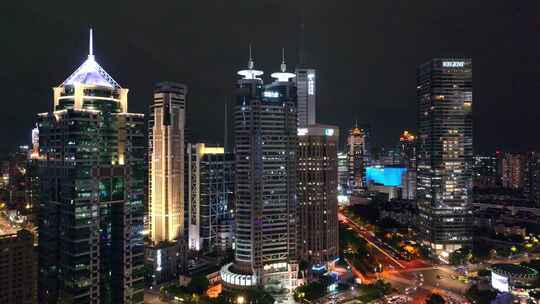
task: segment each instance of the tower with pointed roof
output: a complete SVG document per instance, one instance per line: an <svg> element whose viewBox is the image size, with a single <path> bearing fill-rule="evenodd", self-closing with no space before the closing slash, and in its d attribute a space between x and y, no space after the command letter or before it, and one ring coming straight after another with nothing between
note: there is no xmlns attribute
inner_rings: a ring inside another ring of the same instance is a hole
<svg viewBox="0 0 540 304"><path fill-rule="evenodd" d="M92 31L88 57L79 68L57 87L53 88L54 96L53 110L38 115L40 160L39 164L42 184L39 217L39 273L38 288L40 303L143 303L143 278L141 272L144 256L143 230L145 173L145 153L144 118L143 114L129 113L127 107L128 89L122 87L97 63L93 51Z"/></svg>

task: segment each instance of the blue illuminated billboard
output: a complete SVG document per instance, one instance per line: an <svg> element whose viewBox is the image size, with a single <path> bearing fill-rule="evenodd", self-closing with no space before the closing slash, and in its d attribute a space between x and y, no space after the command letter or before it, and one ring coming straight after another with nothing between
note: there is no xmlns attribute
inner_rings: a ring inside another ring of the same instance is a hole
<svg viewBox="0 0 540 304"><path fill-rule="evenodd" d="M371 183L381 184L385 186L394 186L398 187L402 186L402 177L406 172L406 168L400 167L371 166L366 168L366 180L368 184Z"/></svg>

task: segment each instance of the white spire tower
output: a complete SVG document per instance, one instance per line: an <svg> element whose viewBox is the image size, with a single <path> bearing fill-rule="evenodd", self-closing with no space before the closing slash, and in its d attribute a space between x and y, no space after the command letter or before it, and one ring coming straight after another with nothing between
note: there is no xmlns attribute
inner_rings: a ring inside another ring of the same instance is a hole
<svg viewBox="0 0 540 304"><path fill-rule="evenodd" d="M251 44L249 44L249 52L248 69L246 70L242 70L237 72L237 74L244 77L244 79L259 79L258 76L260 76L264 74L264 72L259 70L254 70L254 61L252 57L252 51Z"/></svg>
<svg viewBox="0 0 540 304"><path fill-rule="evenodd" d="M289 80L290 79L295 77L296 76L295 74L286 72L285 53L284 48L282 48L282 55L281 72L273 73L272 72L271 77L276 78L278 82L288 82Z"/></svg>
<svg viewBox="0 0 540 304"><path fill-rule="evenodd" d="M109 87L120 88L122 87L96 62L95 57L93 51L93 30L91 27L89 30L89 46L88 57L79 68L66 79L61 85L86 84L90 84Z"/></svg>
<svg viewBox="0 0 540 304"><path fill-rule="evenodd" d="M93 30L91 27L89 30L89 53L88 58L93 60L94 59L93 48Z"/></svg>

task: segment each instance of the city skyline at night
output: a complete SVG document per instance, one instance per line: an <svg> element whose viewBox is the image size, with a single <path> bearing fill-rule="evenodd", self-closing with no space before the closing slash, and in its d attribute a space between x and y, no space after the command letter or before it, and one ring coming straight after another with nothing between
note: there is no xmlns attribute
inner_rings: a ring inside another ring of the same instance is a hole
<svg viewBox="0 0 540 304"><path fill-rule="evenodd" d="M534 38L540 29L540 2L521 3L499 0L483 3L472 1L345 1L301 0L175 1L151 3L94 0L90 5L62 0L51 3L23 0L8 4L0 21L2 80L4 98L0 134L0 303L42 304L68 303L109 304L348 304L352 303L399 304L540 303L540 142L534 132L540 122L540 107L535 99L540 77L540 43Z"/></svg>

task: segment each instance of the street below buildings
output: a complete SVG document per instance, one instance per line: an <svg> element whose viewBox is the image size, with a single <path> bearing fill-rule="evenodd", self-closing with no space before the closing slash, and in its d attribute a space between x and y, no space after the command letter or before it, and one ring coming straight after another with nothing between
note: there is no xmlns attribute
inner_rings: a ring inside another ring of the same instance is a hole
<svg viewBox="0 0 540 304"><path fill-rule="evenodd" d="M436 292L444 296L449 300L458 303L465 303L468 301L462 296L471 285L452 279L459 275L449 266L438 266L419 258L408 261L398 259L392 252L390 246L384 243L367 230L355 223L342 213L339 213L339 220L351 228L374 249L372 251L378 263L382 264L384 271L371 274L363 274L351 265L354 275L361 278L363 283L368 283L373 282L378 279L383 279L388 282L401 294L409 296L413 299L413 303L425 303L425 299L432 293Z"/></svg>

